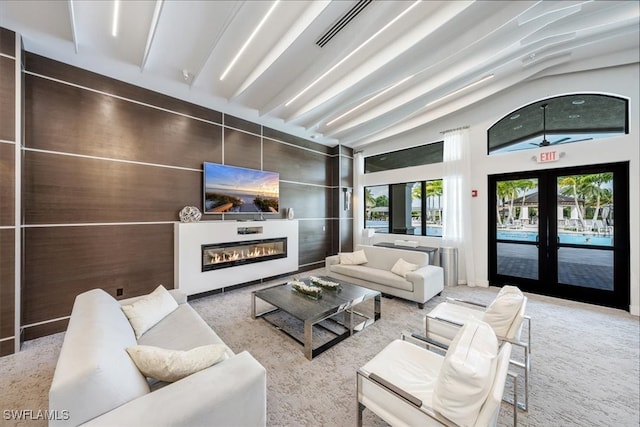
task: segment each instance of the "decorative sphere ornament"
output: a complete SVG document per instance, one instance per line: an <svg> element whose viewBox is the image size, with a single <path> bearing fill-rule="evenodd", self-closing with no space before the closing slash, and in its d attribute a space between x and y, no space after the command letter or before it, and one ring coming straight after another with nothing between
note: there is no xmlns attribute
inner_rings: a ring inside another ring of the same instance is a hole
<svg viewBox="0 0 640 427"><path fill-rule="evenodd" d="M202 218L202 214L198 208L194 206L186 206L180 211L179 215L181 222L187 223L192 222L197 222Z"/></svg>

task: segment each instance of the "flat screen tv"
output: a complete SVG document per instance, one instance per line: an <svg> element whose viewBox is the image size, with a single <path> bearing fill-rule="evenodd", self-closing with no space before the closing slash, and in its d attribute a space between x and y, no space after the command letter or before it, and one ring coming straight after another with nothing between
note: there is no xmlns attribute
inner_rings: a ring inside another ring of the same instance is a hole
<svg viewBox="0 0 640 427"><path fill-rule="evenodd" d="M218 164L205 162L203 168L204 214L223 213L243 213L254 214L262 212L267 213L279 213L279 173Z"/></svg>

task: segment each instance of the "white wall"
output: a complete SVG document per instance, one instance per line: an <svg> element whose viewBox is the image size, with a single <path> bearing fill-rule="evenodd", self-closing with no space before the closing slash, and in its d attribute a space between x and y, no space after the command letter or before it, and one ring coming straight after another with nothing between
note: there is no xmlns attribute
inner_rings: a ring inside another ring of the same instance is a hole
<svg viewBox="0 0 640 427"><path fill-rule="evenodd" d="M476 277L468 282L488 286L488 175L511 172L629 161L630 186L630 312L640 316L640 142L638 106L640 102L640 89L638 81L640 70L639 63L618 67L546 77L511 88L457 112L424 125L398 137L375 144L363 150L363 156L367 156L442 140L441 130L470 125L470 136L472 143L472 179L471 188L478 190L478 197L471 200ZM588 92L609 94L629 98L629 134L619 137L562 145L557 150L566 153L557 163L539 164L530 158L544 150L538 149L487 156L487 129L511 111L542 99L576 92ZM364 186L398 182L408 182L442 177L442 165L429 165L363 175L357 178L358 187L355 194L361 201ZM355 216L355 240L360 242L364 213L358 212ZM420 238L424 245L440 246L440 239ZM362 211L362 203L358 201L355 207ZM401 237L388 235L387 241Z"/></svg>

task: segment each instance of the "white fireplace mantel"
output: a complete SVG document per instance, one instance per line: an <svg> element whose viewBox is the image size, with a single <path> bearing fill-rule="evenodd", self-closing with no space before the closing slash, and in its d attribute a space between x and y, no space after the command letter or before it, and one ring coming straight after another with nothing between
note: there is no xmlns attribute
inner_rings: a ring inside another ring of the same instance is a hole
<svg viewBox="0 0 640 427"><path fill-rule="evenodd" d="M296 271L298 267L298 220L268 220L266 221L205 221L193 223L186 223L176 222L174 228L174 275L175 287L181 289L188 295L193 295ZM202 272L202 245L232 242L238 242L276 238L287 237L287 257L278 259Z"/></svg>

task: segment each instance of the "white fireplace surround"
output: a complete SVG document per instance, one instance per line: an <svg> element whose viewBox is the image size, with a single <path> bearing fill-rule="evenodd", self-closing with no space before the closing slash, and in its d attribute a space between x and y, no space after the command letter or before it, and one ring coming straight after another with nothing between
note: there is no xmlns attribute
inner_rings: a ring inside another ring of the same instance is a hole
<svg viewBox="0 0 640 427"><path fill-rule="evenodd" d="M205 221L193 223L174 223L174 281L175 287L182 290L188 295L193 295L296 271L298 267L298 220L269 220L265 221ZM202 272L202 245L235 242L251 241L261 239L282 238L287 237L287 257L283 258L207 271Z"/></svg>

